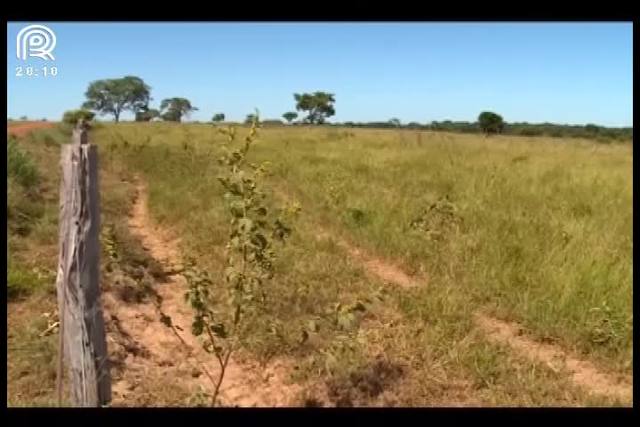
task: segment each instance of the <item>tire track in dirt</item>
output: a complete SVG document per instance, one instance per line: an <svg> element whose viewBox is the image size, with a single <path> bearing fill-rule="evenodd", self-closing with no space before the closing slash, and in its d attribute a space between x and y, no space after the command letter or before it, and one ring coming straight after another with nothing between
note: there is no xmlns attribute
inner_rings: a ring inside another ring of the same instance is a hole
<svg viewBox="0 0 640 427"><path fill-rule="evenodd" d="M373 256L362 249L354 246L345 240L333 235L319 225L317 225L317 231L314 237L318 240L333 240L337 245L348 253L352 259L363 265L367 274L379 278L384 282L405 288L410 288L419 286L428 283L428 277L418 277L409 275L396 265L381 258ZM283 201L290 201L291 197L280 188L275 188L275 195Z"/></svg>
<svg viewBox="0 0 640 427"><path fill-rule="evenodd" d="M428 282L426 278L411 276L406 273L399 267L381 258L372 256L363 250L352 245L345 240L332 236L326 231L321 229L316 235L316 238L323 240L333 239L337 245L347 252L354 260L363 265L367 274L377 277L383 281L389 283L405 288L412 288Z"/></svg>
<svg viewBox="0 0 640 427"><path fill-rule="evenodd" d="M566 369L572 382L594 394L617 397L626 403L632 403L632 380L628 378L620 382L611 376L601 372L590 362L570 355L563 349L555 345L541 343L523 335L522 329L519 325L502 321L476 312L474 316L474 322L491 341L507 345L517 354L530 360L544 363L552 370L556 372Z"/></svg>
<svg viewBox="0 0 640 427"><path fill-rule="evenodd" d="M542 362L555 372L562 368L569 370L571 382L595 394L618 397L624 402L632 402L632 379L626 378L622 381L617 381L609 375L600 372L591 362L571 356L564 350L556 346L535 341L522 335L521 329L518 325L501 321L477 312L473 314L474 324L492 341L508 345L516 353L531 360ZM412 278L395 265L382 259L374 257L353 246L343 239L334 236L320 227L315 238L322 240L332 239L353 258L361 263L369 274L378 277L384 281L405 288L417 286L420 281L427 282L426 278L422 279ZM278 191L280 197L286 200L290 199L284 192Z"/></svg>
<svg viewBox="0 0 640 427"><path fill-rule="evenodd" d="M381 280L387 285L392 285L405 289L414 288L428 284L428 276L412 276L406 273L403 269L391 262L382 258L374 256L360 248L353 245L346 240L332 234L319 224L315 224L316 231L313 236L317 241L330 240L343 250L355 261L362 266L367 275ZM471 382L457 378L443 385L442 401L438 401L436 405L455 407L476 407L481 405L481 401L473 395ZM396 395L401 393L407 381L411 381L411 367L405 367L399 379L384 386L384 391L377 396L369 399L366 405L356 405L361 406L380 407L395 406ZM388 321L384 322L379 319L365 319L361 325L362 329L373 330L379 330L400 321L405 317L398 311L397 307L385 306L383 317ZM314 402L333 402L340 407L340 400L336 401L330 394L329 385L325 383L324 387L311 386ZM282 202L289 203L293 198L282 189L276 187L273 192ZM370 354L379 362L380 358L385 352L381 346ZM377 377L374 383L381 380ZM373 366L375 371L375 362Z"/></svg>
<svg viewBox="0 0 640 427"><path fill-rule="evenodd" d="M344 239L333 235L320 225L316 224L317 231L314 236L316 240L320 241L325 240L333 240L339 247L347 252L349 256L363 266L367 274L378 278L386 283L395 285L404 288L411 288L426 284L428 283L428 278L409 275L401 268L391 262L379 257L373 256L362 249L351 244ZM275 191L278 198L286 202L290 201L292 198L280 189L276 189Z"/></svg>
<svg viewBox="0 0 640 427"><path fill-rule="evenodd" d="M116 317L119 329L147 353L147 358L127 356L121 369L126 372L129 368L141 375L147 375L151 372L161 375L171 372L168 367L189 363L191 370L209 372L216 380L219 368L213 356L205 352L195 336L190 333L192 320L191 309L183 299L188 284L181 274L168 275L165 283L154 283L154 290L159 298L159 311L170 317L184 343L167 327L160 322L160 313L152 303L138 304L127 307L113 300L113 296L109 294L105 304L112 317ZM240 352L236 352L230 359L220 391L219 402L225 406L252 407L288 406L293 404L302 387L286 382L289 363L283 360L277 360L264 367L251 360ZM175 271L174 266L180 263L177 241L169 239L165 231L153 225L148 212L146 187L138 182L136 199L129 220L129 228L141 241L145 250L162 265L165 271ZM188 374L179 376L175 381L193 388L200 385L210 392L214 388L206 375L199 375L195 378ZM132 386L126 374L124 379L113 384L114 395L126 395ZM189 366L185 366L182 372L189 372ZM116 396L114 403L120 402Z"/></svg>

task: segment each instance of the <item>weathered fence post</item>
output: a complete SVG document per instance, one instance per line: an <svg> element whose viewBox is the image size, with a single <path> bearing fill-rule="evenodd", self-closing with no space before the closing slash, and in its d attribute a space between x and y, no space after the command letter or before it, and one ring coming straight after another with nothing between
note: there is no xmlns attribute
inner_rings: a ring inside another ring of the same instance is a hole
<svg viewBox="0 0 640 427"><path fill-rule="evenodd" d="M60 355L58 377L59 400L61 395L63 360L67 366L69 374L71 403L75 406L103 406L109 404L111 397L111 385L103 315L101 306L99 281L100 271L99 257L100 253L99 233L100 225L100 216L98 182L98 164L97 147L88 144L87 126L80 121L73 132L72 143L63 145L61 155L62 177L60 191L59 258L57 288L60 323Z"/></svg>

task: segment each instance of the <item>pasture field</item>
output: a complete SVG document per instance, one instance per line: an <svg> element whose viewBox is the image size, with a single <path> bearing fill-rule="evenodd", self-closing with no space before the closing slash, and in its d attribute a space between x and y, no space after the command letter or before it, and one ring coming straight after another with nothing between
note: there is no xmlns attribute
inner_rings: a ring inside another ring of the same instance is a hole
<svg viewBox="0 0 640 427"><path fill-rule="evenodd" d="M263 128L249 156L252 163L269 162L265 188L272 208L298 203L302 210L291 225L291 240L280 249L267 310L253 319L243 356L267 365L273 360L288 360L287 382L299 385L288 403L299 405L488 406L590 406L631 404L632 358L632 145L557 138L465 135L412 130L380 130L298 126ZM119 295L134 310L164 275L148 244L139 240L127 221L141 191L147 192L149 220L171 238L176 251L221 282L229 225L217 163L224 138L213 125L157 123L101 123L91 132L91 141L100 147L105 292ZM54 399L56 335L38 336L47 324L41 313L55 311L54 273L57 260L57 198L59 145L68 141L68 130L58 127L21 136L9 144L32 165L8 170L9 288L8 405L50 404ZM199 391L157 368L118 401L122 405L191 405L200 403ZM348 323L332 321L336 307L357 307ZM134 362L124 351L113 368L124 372ZM109 334L120 344L126 325L108 325ZM130 327L125 348L135 347L135 327ZM22 178L30 167L37 178ZM137 268L149 272L136 280ZM240 138L248 129L239 127Z"/></svg>

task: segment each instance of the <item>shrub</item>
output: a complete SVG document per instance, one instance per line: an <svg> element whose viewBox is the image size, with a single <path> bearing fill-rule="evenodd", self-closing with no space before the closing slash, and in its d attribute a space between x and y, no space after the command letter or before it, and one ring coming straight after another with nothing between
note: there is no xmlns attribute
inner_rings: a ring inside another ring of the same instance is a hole
<svg viewBox="0 0 640 427"><path fill-rule="evenodd" d="M147 109L145 110L136 112L135 117L135 121L140 122L148 122L152 120L160 117L160 113L159 110L155 109Z"/></svg>
<svg viewBox="0 0 640 427"><path fill-rule="evenodd" d="M503 131L504 126L504 122L502 117L496 113L490 112L481 112L478 118L478 123L480 127L485 134L499 133Z"/></svg>
<svg viewBox="0 0 640 427"><path fill-rule="evenodd" d="M81 119L83 119L88 122L92 120L95 116L95 113L87 110L81 109L76 110L69 110L64 113L62 121L67 124L74 125Z"/></svg>
<svg viewBox="0 0 640 427"><path fill-rule="evenodd" d="M285 123L280 120L274 119L268 119L270 120L266 120L262 121L262 125L265 127L279 126L283 126L284 124Z"/></svg>
<svg viewBox="0 0 640 427"><path fill-rule="evenodd" d="M38 289L47 284L47 280L34 272L16 265L13 263L9 263L7 271L7 295L9 302L31 294Z"/></svg>
<svg viewBox="0 0 640 427"><path fill-rule="evenodd" d="M38 171L34 163L28 154L22 150L15 138L9 137L7 145L7 177L12 177L21 185L26 188L34 186L38 180Z"/></svg>

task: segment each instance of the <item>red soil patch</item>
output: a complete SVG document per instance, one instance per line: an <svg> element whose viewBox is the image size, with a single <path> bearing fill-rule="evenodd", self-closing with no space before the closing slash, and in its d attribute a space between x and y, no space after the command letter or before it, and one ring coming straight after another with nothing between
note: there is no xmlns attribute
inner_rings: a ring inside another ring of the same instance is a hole
<svg viewBox="0 0 640 427"><path fill-rule="evenodd" d="M54 126L54 123L48 122L14 122L8 123L7 128L7 134L13 135L17 137L21 137L26 135L33 130L45 128L50 128Z"/></svg>

